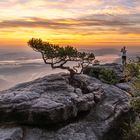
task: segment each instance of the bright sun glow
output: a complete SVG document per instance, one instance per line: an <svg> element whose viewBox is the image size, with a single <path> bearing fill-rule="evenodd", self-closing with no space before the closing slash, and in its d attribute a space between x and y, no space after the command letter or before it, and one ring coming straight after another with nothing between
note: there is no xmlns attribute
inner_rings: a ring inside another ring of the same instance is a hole
<svg viewBox="0 0 140 140"><path fill-rule="evenodd" d="M78 46L120 46L124 45L131 46L140 46L140 0L111 0L73 0L1 0L0 3L0 47L7 46L25 46L27 41L32 37L41 38L48 41L55 43L64 45L68 44Z"/></svg>

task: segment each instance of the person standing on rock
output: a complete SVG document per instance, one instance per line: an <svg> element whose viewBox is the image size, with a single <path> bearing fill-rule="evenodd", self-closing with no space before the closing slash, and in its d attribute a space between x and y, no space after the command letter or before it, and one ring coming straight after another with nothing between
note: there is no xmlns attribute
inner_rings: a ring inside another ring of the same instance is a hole
<svg viewBox="0 0 140 140"><path fill-rule="evenodd" d="M122 57L122 65L125 66L126 65L127 55L127 51L125 46L121 49Z"/></svg>

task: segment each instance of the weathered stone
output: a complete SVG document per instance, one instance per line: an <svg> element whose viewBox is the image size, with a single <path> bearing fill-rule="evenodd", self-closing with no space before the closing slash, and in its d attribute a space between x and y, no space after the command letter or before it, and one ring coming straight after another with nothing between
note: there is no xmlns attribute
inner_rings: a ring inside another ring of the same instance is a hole
<svg viewBox="0 0 140 140"><path fill-rule="evenodd" d="M116 84L117 87L129 93L132 93L132 85L131 87L130 83L120 83Z"/></svg>
<svg viewBox="0 0 140 140"><path fill-rule="evenodd" d="M16 123L29 124L36 124L42 125L54 123L58 123L77 116L81 111L87 111L91 109L95 104L94 97L94 92L92 91L100 92L97 94L102 94L99 89L99 86L97 89L97 84L94 83L90 84L93 79L88 81L88 77L84 76L76 76L77 80L82 80L79 82L83 82L87 85L90 85L92 93L86 93L88 94L82 93L81 89L78 90L78 87L72 87L74 86L68 84L68 76L63 74L58 74L60 75L55 75L47 76L41 79L38 79L34 81L17 86L14 88L4 91L3 90L0 94L0 112L2 112L2 114L0 118L0 121L10 122L12 117L12 121L15 121ZM22 116L18 118L17 119L17 115ZM86 88L88 87L84 87L82 88Z"/></svg>
<svg viewBox="0 0 140 140"><path fill-rule="evenodd" d="M117 119L119 118L129 111L129 105L130 97L126 91L121 89L116 86L105 84L95 78L84 75L76 75L75 77L76 85L74 82L71 86L68 81L68 75L64 74L56 74L48 76L27 83L21 84L8 90L0 92L0 120L1 124L6 124L6 128L0 128L0 135L2 140L63 140L104 140L106 135L112 128L115 123L117 123ZM24 128L9 127L8 123L12 123L20 125L24 123ZM13 132L17 132L14 135L16 139L13 139ZM43 126L43 129L38 127ZM31 125L33 127L28 127Z"/></svg>
<svg viewBox="0 0 140 140"><path fill-rule="evenodd" d="M0 140L23 140L23 130L20 128L0 128Z"/></svg>

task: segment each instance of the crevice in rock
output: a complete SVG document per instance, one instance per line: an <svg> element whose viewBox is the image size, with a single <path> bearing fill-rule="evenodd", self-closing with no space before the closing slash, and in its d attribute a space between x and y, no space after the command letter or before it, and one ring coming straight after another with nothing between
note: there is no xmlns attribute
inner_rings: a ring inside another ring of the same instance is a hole
<svg viewBox="0 0 140 140"><path fill-rule="evenodd" d="M69 84L75 88L80 88L83 94L86 94L90 93L89 89L87 88L87 84L86 83L75 78L71 81L69 79Z"/></svg>
<svg viewBox="0 0 140 140"><path fill-rule="evenodd" d="M66 126L72 123L76 123L83 120L90 112L91 111L82 111L84 112L79 112L77 116L78 117L68 119L68 120L57 123L53 123L45 125L37 124L38 125L32 124L21 123L15 122L4 122L0 124L0 127L6 127L10 128L15 127L22 127L23 131L23 139L21 140L24 140L24 138L26 134L26 128L24 127L38 128L45 129L49 131L57 131L57 130Z"/></svg>
<svg viewBox="0 0 140 140"><path fill-rule="evenodd" d="M26 128L24 127L22 127L23 135L22 140L25 140L26 132Z"/></svg>
<svg viewBox="0 0 140 140"><path fill-rule="evenodd" d="M57 123L54 123L53 125L53 123L45 125L39 125L29 124L23 123L25 124L21 123L17 124L17 125L25 127L23 126L27 126L33 128L38 128L45 129L49 131L57 131L57 130L66 126L69 124L74 123L76 123L83 120L90 112L91 111L85 111L83 112L79 112L77 116L77 117L69 119L68 120Z"/></svg>

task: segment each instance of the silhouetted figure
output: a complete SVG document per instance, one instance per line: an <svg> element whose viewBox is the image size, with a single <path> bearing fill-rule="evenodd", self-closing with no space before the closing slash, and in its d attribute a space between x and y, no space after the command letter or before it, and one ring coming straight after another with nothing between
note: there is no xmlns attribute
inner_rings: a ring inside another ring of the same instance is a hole
<svg viewBox="0 0 140 140"><path fill-rule="evenodd" d="M126 65L127 55L127 51L125 46L121 49L122 57L122 65Z"/></svg>

